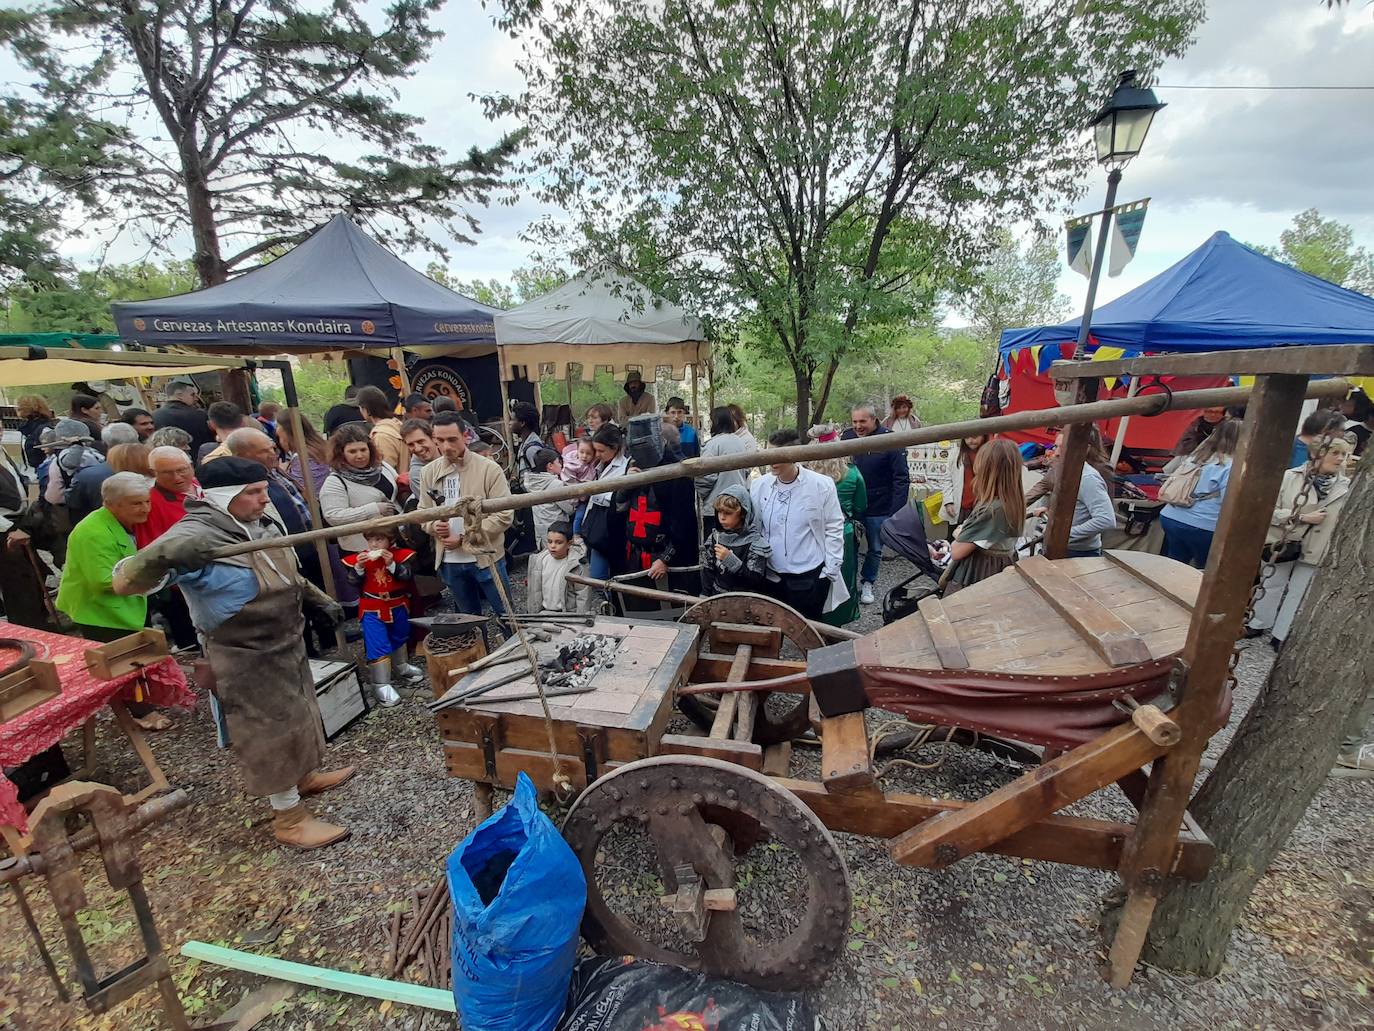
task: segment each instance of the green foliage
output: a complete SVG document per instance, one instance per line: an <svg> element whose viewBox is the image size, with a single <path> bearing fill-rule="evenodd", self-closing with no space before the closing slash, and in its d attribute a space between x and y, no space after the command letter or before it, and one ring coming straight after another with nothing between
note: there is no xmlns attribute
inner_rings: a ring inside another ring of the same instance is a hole
<svg viewBox="0 0 1374 1031"><path fill-rule="evenodd" d="M1316 208L1305 210L1294 217L1292 227L1280 233L1280 246L1250 245L1261 252L1310 274L1368 295L1374 295L1374 259L1365 248L1355 246L1352 228L1333 219L1324 219Z"/></svg>
<svg viewBox="0 0 1374 1031"><path fill-rule="evenodd" d="M980 264L1001 225L1040 221L1049 207L1075 195L1091 157L1080 129L1123 67L1152 72L1166 56L1182 54L1203 14L1202 0L1162 0L1153 4L1047 4L1032 0L873 0L758 3L548 0L506 0L502 24L525 37L525 95L488 98L489 111L522 117L535 147L525 171L545 199L573 213L567 225L547 227L555 238L574 236L582 264L605 259L674 301L717 315L715 339L748 338L754 351L788 370L798 426L824 411L835 376L845 359L872 360L886 341L928 325L938 289Z"/></svg>
<svg viewBox="0 0 1374 1031"><path fill-rule="evenodd" d="M994 248L958 296L956 304L970 320L970 333L983 345L987 370L991 370L1001 334L1005 329L1051 324L1061 321L1068 314L1068 298L1057 290L1061 263L1054 241L1047 237L1036 238L1023 250L1008 230L994 235Z"/></svg>
<svg viewBox="0 0 1374 1031"><path fill-rule="evenodd" d="M445 266L437 262L429 264L426 273L429 277L452 290L485 304L502 309L509 309L550 292L560 286L570 278L570 274L559 264L542 259L531 266L520 267L513 271L509 283L494 278L463 280L453 277Z"/></svg>
<svg viewBox="0 0 1374 1031"><path fill-rule="evenodd" d="M311 420L316 430L323 432L323 415L332 406L342 401L344 392L350 382L346 363L330 361L306 361L298 364L292 372L302 413ZM263 385L261 389L262 399L285 404L285 395L281 389L274 386Z"/></svg>
<svg viewBox="0 0 1374 1031"><path fill-rule="evenodd" d="M395 108L395 82L425 62L440 34L429 22L443 0L396 0L380 10L343 0L320 6L297 0L158 0L42 0L5 16L0 33L43 96L54 94L122 119L129 138L120 167L90 183L98 198L126 212L126 224L158 246L189 230L195 246L194 264L202 285L217 284L261 254L298 241L330 213L344 210L394 245L442 250L430 236L435 225L464 243L478 230L466 203L486 204L502 186L503 166L519 142L510 135L488 150L474 148L455 161L423 139L418 119ZM155 131L146 124L150 113L161 123Z"/></svg>
<svg viewBox="0 0 1374 1031"><path fill-rule="evenodd" d="M149 299L190 291L196 286L196 272L189 261L172 261L164 264L137 263L79 272L73 284L63 279L48 285L29 283L11 290L9 310L4 320L6 332L115 332L110 307L112 302Z"/></svg>

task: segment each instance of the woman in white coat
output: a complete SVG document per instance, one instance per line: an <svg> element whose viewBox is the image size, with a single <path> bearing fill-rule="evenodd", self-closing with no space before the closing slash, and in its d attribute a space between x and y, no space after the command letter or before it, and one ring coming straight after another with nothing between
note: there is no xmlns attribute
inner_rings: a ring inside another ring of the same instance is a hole
<svg viewBox="0 0 1374 1031"><path fill-rule="evenodd" d="M340 426L329 438L329 458L332 469L323 482L319 495L322 516L328 525L338 527L398 513L398 476L396 470L381 460L365 426L359 422ZM345 554L363 551L367 546L362 534L351 534L338 538L339 548Z"/></svg>
<svg viewBox="0 0 1374 1031"><path fill-rule="evenodd" d="M1286 637L1305 593L1326 553L1350 490L1350 482L1344 468L1354 448L1343 436L1326 441L1326 451L1318 462L1304 503L1298 509L1297 522L1289 534L1289 551L1296 552L1296 559L1276 562L1273 574L1264 580L1264 594L1256 604L1250 626L1252 630L1270 630L1277 648ZM1292 515L1310 465L1306 463L1285 472L1267 536L1270 546L1277 549L1283 525Z"/></svg>

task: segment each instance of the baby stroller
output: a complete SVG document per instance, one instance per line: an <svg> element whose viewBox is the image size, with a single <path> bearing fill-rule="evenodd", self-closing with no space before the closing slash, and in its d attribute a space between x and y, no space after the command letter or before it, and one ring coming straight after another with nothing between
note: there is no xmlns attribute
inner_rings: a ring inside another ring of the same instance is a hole
<svg viewBox="0 0 1374 1031"><path fill-rule="evenodd" d="M890 589L884 597L882 613L884 626L917 611L919 601L928 596L938 594L942 571L931 558L925 531L922 505L910 502L883 524L880 535L883 546L891 548L915 566L915 572L904 581Z"/></svg>

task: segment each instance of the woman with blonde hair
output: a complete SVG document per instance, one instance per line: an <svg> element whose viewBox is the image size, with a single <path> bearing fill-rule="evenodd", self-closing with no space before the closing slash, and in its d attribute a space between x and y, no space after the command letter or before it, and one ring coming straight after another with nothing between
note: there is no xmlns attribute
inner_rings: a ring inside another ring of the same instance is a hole
<svg viewBox="0 0 1374 1031"><path fill-rule="evenodd" d="M19 398L16 405L17 414L21 421L17 428L23 439L23 454L30 467L36 470L46 456L39 446L42 431L55 425L56 418L48 403L43 397L36 395L26 395Z"/></svg>
<svg viewBox="0 0 1374 1031"><path fill-rule="evenodd" d="M994 575L1015 562L1016 547L1024 520L1025 502L1022 484L1022 463L1019 451L1011 441L999 438L991 440L978 449L973 464L973 507L968 517L958 530L950 547L950 568L945 578L947 582L946 593L951 593Z"/></svg>
<svg viewBox="0 0 1374 1031"><path fill-rule="evenodd" d="M868 508L866 484L860 471L846 455L803 463L807 467L834 480L844 520L844 555L841 567L841 576L849 593L848 600L822 616L823 621L833 626L843 626L859 617L860 607L858 584L859 565L858 561L856 521L862 519ZM816 443L828 443L839 439L840 427L835 424L823 424L810 428L808 435Z"/></svg>
<svg viewBox="0 0 1374 1031"><path fill-rule="evenodd" d="M142 443L118 444L111 448L106 459L113 473L132 472L151 477L153 474L150 461L151 449Z"/></svg>

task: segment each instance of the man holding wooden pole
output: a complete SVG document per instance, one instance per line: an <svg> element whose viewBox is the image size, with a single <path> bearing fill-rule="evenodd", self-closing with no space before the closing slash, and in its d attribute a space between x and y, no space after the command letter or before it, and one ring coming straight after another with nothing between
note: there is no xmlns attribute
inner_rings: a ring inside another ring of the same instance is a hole
<svg viewBox="0 0 1374 1031"><path fill-rule="evenodd" d="M249 794L267 798L274 812L273 830L277 841L302 850L320 848L348 837L348 829L314 818L300 798L340 785L355 773L352 767L321 772L325 741L305 649L303 606L323 612L336 626L342 619L342 608L299 575L294 551L286 545L231 558L216 558L215 549L227 545L281 539L280 526L265 517L269 499L267 470L259 463L232 456L208 464L201 477L206 498L186 500L186 516L151 545L119 563L113 571L113 592L125 595L146 594L174 581L183 591L197 628L203 636L213 678L212 688L228 724L231 744Z"/></svg>

